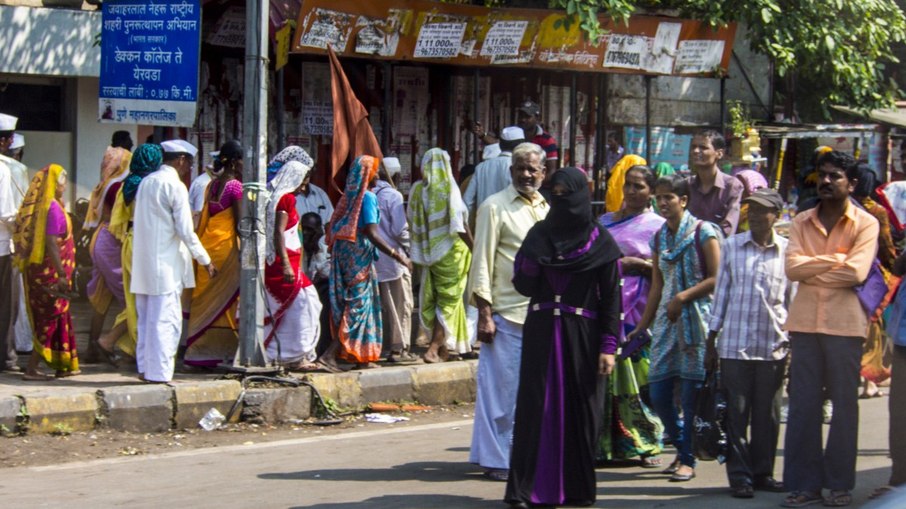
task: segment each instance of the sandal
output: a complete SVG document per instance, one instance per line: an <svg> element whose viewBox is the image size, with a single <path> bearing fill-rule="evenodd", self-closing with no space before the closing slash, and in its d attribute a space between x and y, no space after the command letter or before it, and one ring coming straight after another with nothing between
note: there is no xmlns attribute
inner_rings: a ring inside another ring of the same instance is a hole
<svg viewBox="0 0 906 509"><path fill-rule="evenodd" d="M22 381L47 381L54 380L55 377L50 375L38 372L39 373L26 373L22 375Z"/></svg>
<svg viewBox="0 0 906 509"><path fill-rule="evenodd" d="M852 502L852 496L850 492L845 490L831 490L828 495L823 501L823 505L827 507L844 507L850 505Z"/></svg>
<svg viewBox="0 0 906 509"><path fill-rule="evenodd" d="M648 468L646 469L658 468L662 466L662 460L659 456L653 455L644 455L640 457L640 464L641 468Z"/></svg>
<svg viewBox="0 0 906 509"><path fill-rule="evenodd" d="M82 374L81 370L69 371L57 370L55 374L56 379L57 378L63 378L75 376Z"/></svg>
<svg viewBox="0 0 906 509"><path fill-rule="evenodd" d="M406 352L393 352L387 357L386 361L388 364L403 365L414 364L418 363L419 359L415 356Z"/></svg>
<svg viewBox="0 0 906 509"><path fill-rule="evenodd" d="M901 487L889 485L885 485L877 488L869 495L869 499L876 499L884 496L891 493L896 493L902 491Z"/></svg>
<svg viewBox="0 0 906 509"><path fill-rule="evenodd" d="M783 507L794 508L804 507L820 503L824 501L820 494L804 491L794 491L787 496L780 505Z"/></svg>
<svg viewBox="0 0 906 509"><path fill-rule="evenodd" d="M328 373L338 374L343 372L343 370L337 366L324 361L319 360L315 363L319 369L324 371Z"/></svg>

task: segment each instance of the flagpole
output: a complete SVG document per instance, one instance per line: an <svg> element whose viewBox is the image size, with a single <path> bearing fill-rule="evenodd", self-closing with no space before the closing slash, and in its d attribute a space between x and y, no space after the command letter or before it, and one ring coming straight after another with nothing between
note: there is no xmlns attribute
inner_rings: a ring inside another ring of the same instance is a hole
<svg viewBox="0 0 906 509"><path fill-rule="evenodd" d="M243 212L240 224L241 245L239 350L231 368L240 371L259 371L269 363L263 347L263 321L264 317L263 286L263 272L265 253L265 236L266 204L265 173L267 152L267 47L269 0L246 0L246 45L243 126L244 167L243 172Z"/></svg>

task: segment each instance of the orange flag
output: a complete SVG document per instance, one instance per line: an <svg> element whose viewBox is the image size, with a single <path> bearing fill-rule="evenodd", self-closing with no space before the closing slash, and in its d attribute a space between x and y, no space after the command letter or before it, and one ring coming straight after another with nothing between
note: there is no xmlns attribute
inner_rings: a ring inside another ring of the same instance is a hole
<svg viewBox="0 0 906 509"><path fill-rule="evenodd" d="M330 61L333 108L333 135L330 184L336 189L335 177L338 171L343 167L350 155L357 157L361 155L371 155L379 160L383 158L382 152L368 120L368 113L365 108L357 98L351 87L340 63L333 49L328 45L328 52Z"/></svg>

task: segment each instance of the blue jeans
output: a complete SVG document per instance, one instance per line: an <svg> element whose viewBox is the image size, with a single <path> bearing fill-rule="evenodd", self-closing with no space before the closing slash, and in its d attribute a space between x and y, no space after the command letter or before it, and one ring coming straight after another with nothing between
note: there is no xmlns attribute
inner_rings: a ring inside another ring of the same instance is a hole
<svg viewBox="0 0 906 509"><path fill-rule="evenodd" d="M671 438L678 451L678 458L682 464L694 468L696 463L692 450L693 418L697 396L704 382L702 381L683 379L677 376L649 384L650 398L655 411L665 426L665 431ZM680 396L683 418L681 420L674 398L674 387L678 382L680 386Z"/></svg>

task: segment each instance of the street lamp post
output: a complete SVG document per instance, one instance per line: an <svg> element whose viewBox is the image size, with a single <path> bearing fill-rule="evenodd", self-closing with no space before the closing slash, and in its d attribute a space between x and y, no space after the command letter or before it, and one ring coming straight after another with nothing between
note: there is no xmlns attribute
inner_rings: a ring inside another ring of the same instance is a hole
<svg viewBox="0 0 906 509"><path fill-rule="evenodd" d="M259 371L269 364L263 345L263 329L264 307L262 278L265 249L265 226L267 194L265 184L267 137L267 47L269 0L246 0L246 46L243 127L244 166L243 175L243 212L240 225L241 245L240 257L241 261L239 350L232 367L240 371Z"/></svg>

